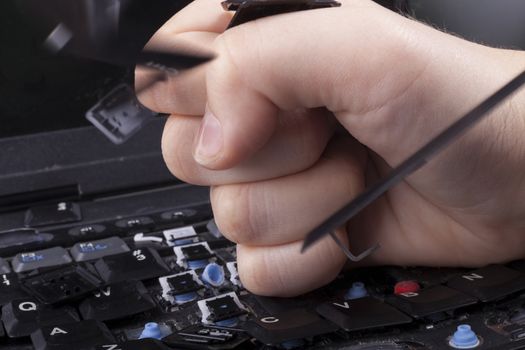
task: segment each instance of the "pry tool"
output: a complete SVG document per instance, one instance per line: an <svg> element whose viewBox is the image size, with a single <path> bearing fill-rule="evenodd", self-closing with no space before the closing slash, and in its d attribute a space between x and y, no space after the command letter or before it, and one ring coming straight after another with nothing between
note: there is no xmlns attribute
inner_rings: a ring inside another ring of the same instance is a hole
<svg viewBox="0 0 525 350"><path fill-rule="evenodd" d="M332 232L337 228L342 226L349 220L355 216L370 204L391 188L402 181L408 176L426 164L433 157L438 154L454 141L464 134L485 117L494 109L525 84L525 70L450 126L440 133L412 155L391 171L390 174L362 193L330 217L309 233L304 242L301 252L304 252L326 235L336 236ZM358 256L359 260L365 257L374 251L378 246L378 244Z"/></svg>

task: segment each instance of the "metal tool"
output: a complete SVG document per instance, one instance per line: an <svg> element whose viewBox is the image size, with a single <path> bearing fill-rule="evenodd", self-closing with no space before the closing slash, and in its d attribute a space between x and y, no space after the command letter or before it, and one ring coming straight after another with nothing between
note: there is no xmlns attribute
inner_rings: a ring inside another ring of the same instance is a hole
<svg viewBox="0 0 525 350"><path fill-rule="evenodd" d="M423 166L432 158L461 136L490 113L494 109L525 84L525 70L469 112L439 134L395 168L386 177L367 189L353 200L330 217L309 233L304 242L300 252L304 252L326 235L334 236L333 231L337 228L342 226L388 190L402 181L408 176ZM351 261L358 261L371 254L378 246L378 244L356 257L348 251L344 251ZM343 249L348 249L338 242Z"/></svg>

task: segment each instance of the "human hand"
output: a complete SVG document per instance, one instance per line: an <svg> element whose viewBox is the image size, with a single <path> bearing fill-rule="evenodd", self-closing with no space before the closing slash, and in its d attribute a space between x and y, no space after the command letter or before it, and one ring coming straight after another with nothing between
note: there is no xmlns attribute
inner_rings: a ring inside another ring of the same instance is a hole
<svg viewBox="0 0 525 350"><path fill-rule="evenodd" d="M163 135L163 152L169 168L178 178L194 184L211 185L211 200L217 224L227 237L238 243L237 251L240 277L246 287L256 294L288 296L311 290L331 281L345 264L345 256L328 237L301 256L299 251L306 233L398 163L524 68L525 53L491 48L471 43L394 14L367 0L345 0L341 8L322 9L268 17L224 31L231 17L216 0L197 0L173 17L152 39L148 45L169 48L191 47L216 52L217 58L208 65L154 84L139 95L140 101L154 110L171 114ZM379 241L382 247L364 263L409 265L476 266L524 257L525 218L523 161L525 154L525 94L521 92L418 172L399 185L336 233L345 243L349 233L351 250L358 252ZM147 84L151 73L141 69L137 70L137 86Z"/></svg>

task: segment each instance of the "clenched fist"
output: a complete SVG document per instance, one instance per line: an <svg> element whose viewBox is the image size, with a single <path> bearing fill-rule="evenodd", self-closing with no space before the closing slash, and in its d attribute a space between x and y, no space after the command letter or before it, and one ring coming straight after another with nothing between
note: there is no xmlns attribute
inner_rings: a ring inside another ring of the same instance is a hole
<svg viewBox="0 0 525 350"><path fill-rule="evenodd" d="M303 255L299 252L306 233L438 133L525 68L525 53L482 46L444 33L387 10L368 0L345 0L341 7L282 14L253 21L225 31L232 15L222 10L219 0L196 0L166 23L147 44L156 48L216 53L212 63L153 84L138 95L142 103L153 110L170 114L162 141L165 160L175 176L190 183L211 186L211 200L217 224L223 233L237 244L239 275L247 289L261 295L292 296L317 288L333 280L345 264L345 256L329 237ZM364 262L370 264L477 266L525 257L525 92L521 91L442 154L338 230L338 237L356 253L379 241L382 247ZM156 73L143 69L136 70L136 86L148 86Z"/></svg>

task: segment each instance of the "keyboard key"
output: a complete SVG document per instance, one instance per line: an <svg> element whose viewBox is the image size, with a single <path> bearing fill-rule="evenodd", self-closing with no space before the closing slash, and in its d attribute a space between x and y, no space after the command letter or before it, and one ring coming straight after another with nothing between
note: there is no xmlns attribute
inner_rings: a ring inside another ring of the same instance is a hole
<svg viewBox="0 0 525 350"><path fill-rule="evenodd" d="M143 312L153 309L156 305L154 301L141 281L137 282L125 282L108 286L97 292L92 296L83 300L79 307L80 313L84 319L92 319L102 321L118 319Z"/></svg>
<svg viewBox="0 0 525 350"><path fill-rule="evenodd" d="M75 261L79 262L93 260L101 258L107 256L127 252L130 250L126 243L122 239L118 237L111 237L109 238L93 241L78 243L71 248L70 252Z"/></svg>
<svg viewBox="0 0 525 350"><path fill-rule="evenodd" d="M174 350L170 347L169 347L162 342L156 339L146 338L148 339L132 340L121 343L107 344L99 345L94 348L96 350Z"/></svg>
<svg viewBox="0 0 525 350"><path fill-rule="evenodd" d="M49 325L66 323L78 321L79 318L75 310L71 307L51 308L39 303L34 299L30 298L26 299L18 299L2 307L2 319L8 336L13 338L27 336L29 335L40 327Z"/></svg>
<svg viewBox="0 0 525 350"><path fill-rule="evenodd" d="M92 291L98 289L101 284L101 280L84 268L80 266L69 266L44 273L37 274L33 276L30 275L22 280L22 286L31 296L35 297L44 304L51 304L67 301L71 301L87 294Z"/></svg>
<svg viewBox="0 0 525 350"><path fill-rule="evenodd" d="M161 214L161 219L165 221L176 222L184 222L192 219L193 218L197 217L198 212L194 209L182 209L180 210L174 210L165 212Z"/></svg>
<svg viewBox="0 0 525 350"><path fill-rule="evenodd" d="M204 286L193 269L185 272L173 275L160 277L159 282L162 288L162 297L172 304L181 304L195 300L198 296L197 291L204 289Z"/></svg>
<svg viewBox="0 0 525 350"><path fill-rule="evenodd" d="M121 229L128 230L134 232L148 231L154 228L155 223L150 217L144 216L145 217L128 218L116 221L115 226Z"/></svg>
<svg viewBox="0 0 525 350"><path fill-rule="evenodd" d="M35 350L90 350L100 344L115 344L115 338L104 324L98 321L91 320L84 321L66 324L62 323L43 327L32 333L31 338ZM112 350L110 347L106 350Z"/></svg>
<svg viewBox="0 0 525 350"><path fill-rule="evenodd" d="M22 251L29 251L41 249L49 247L64 245L68 244L68 239L60 235L49 233L41 233L31 229L18 229L5 232L0 235L0 256L12 256Z"/></svg>
<svg viewBox="0 0 525 350"><path fill-rule="evenodd" d="M202 315L201 323L206 324L214 324L222 326L232 326L236 324L239 316L247 313L248 311L244 305L240 301L236 293L232 292L224 294L218 296L206 299L200 300L197 303Z"/></svg>
<svg viewBox="0 0 525 350"><path fill-rule="evenodd" d="M89 225L81 226L72 228L68 232L69 235L78 238L88 238L99 237L103 235L106 231L106 226L105 226L101 224L91 224Z"/></svg>
<svg viewBox="0 0 525 350"><path fill-rule="evenodd" d="M484 302L489 302L507 296L511 294L525 289L525 274L519 272L500 265L493 265L478 269L471 272L460 275L448 281L447 285L452 288L473 296Z"/></svg>
<svg viewBox="0 0 525 350"><path fill-rule="evenodd" d="M285 312L272 315L266 315L247 322L244 327L247 332L261 342L268 345L275 345L292 340L298 340L336 331L338 327L332 323L320 317L315 313L304 309L295 309Z"/></svg>
<svg viewBox="0 0 525 350"><path fill-rule="evenodd" d="M347 331L351 331L375 328L403 324L410 323L412 319L396 309L379 300L369 297L365 297L353 300L327 302L318 306L317 311L320 315L336 324Z"/></svg>
<svg viewBox="0 0 525 350"><path fill-rule="evenodd" d="M72 260L67 251L62 246L26 253L17 254L12 261L13 270L18 273L19 273L42 268L58 266L71 263Z"/></svg>
<svg viewBox="0 0 525 350"><path fill-rule="evenodd" d="M168 274L170 270L157 251L147 248L142 249L138 249L128 252L110 256L99 259L95 264L96 270L105 282L111 284L129 280L130 281L144 280L157 277Z"/></svg>
<svg viewBox="0 0 525 350"><path fill-rule="evenodd" d="M511 262L507 266L510 268L514 270L520 271L524 273L525 273L525 260L519 260Z"/></svg>
<svg viewBox="0 0 525 350"><path fill-rule="evenodd" d="M251 299L256 302L255 307L258 310L265 310L263 311L258 311L257 314L271 314L269 315L281 314L298 309L307 309L315 313L315 307L322 301L326 300L326 296L324 293L313 292L292 298L270 297L265 296L251 295Z"/></svg>
<svg viewBox="0 0 525 350"><path fill-rule="evenodd" d="M177 246L173 248L175 254L177 258L177 264L183 268L193 269L204 268L209 262L209 258L213 257L214 255L207 242L199 242L201 243L190 244L181 246Z"/></svg>
<svg viewBox="0 0 525 350"><path fill-rule="evenodd" d="M0 306L4 305L16 299L27 297L27 293L22 290L18 277L16 273L10 273L8 274L4 274L0 275Z"/></svg>
<svg viewBox="0 0 525 350"><path fill-rule="evenodd" d="M387 302L415 318L421 318L435 314L440 312L451 311L455 309L476 303L477 299L445 286L439 285L423 289L417 292L405 293L399 294L387 299Z"/></svg>
<svg viewBox="0 0 525 350"><path fill-rule="evenodd" d="M0 273L3 274L7 274L11 272L11 268L8 262L6 261L2 258L0 258Z"/></svg>
<svg viewBox="0 0 525 350"><path fill-rule="evenodd" d="M38 206L28 209L25 216L25 227L34 227L56 225L80 221L82 219L81 208L77 203L67 202L59 202L61 203Z"/></svg>

